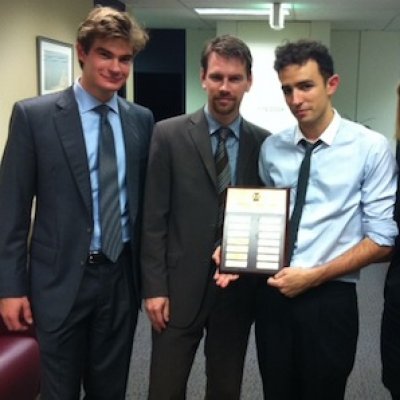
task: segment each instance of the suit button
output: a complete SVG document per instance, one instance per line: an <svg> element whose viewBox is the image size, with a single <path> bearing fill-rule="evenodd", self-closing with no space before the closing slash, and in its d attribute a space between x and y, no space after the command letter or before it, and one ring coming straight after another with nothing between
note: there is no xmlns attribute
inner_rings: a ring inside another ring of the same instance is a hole
<svg viewBox="0 0 400 400"><path fill-rule="evenodd" d="M87 233L89 233L89 235L92 231L91 227L88 227L87 229Z"/></svg>

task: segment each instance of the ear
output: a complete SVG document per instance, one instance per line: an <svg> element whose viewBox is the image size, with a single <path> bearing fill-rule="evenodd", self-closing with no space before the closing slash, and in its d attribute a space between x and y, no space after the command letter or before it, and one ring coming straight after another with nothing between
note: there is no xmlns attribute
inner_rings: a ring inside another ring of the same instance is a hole
<svg viewBox="0 0 400 400"><path fill-rule="evenodd" d="M76 50L78 58L78 60L82 62L84 65L84 59L85 61L86 54L81 44L80 43L76 43Z"/></svg>
<svg viewBox="0 0 400 400"><path fill-rule="evenodd" d="M253 82L253 78L251 73L248 77L247 75L247 85L246 92L248 92L251 88Z"/></svg>
<svg viewBox="0 0 400 400"><path fill-rule="evenodd" d="M205 78L206 80L206 73L204 69L202 67L200 70L200 77L201 85L204 90L206 89Z"/></svg>
<svg viewBox="0 0 400 400"><path fill-rule="evenodd" d="M339 86L340 82L340 78L338 74L334 74L328 79L326 84L328 93L328 95L332 96L335 93Z"/></svg>

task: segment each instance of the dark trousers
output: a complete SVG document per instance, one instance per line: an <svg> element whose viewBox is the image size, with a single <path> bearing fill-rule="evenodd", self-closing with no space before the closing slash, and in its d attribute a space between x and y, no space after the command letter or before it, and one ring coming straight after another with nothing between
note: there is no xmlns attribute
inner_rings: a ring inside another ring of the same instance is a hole
<svg viewBox="0 0 400 400"><path fill-rule="evenodd" d="M388 300L385 300L381 331L381 340L382 372L382 377L384 385L391 391L393 399L400 399L400 308L399 304L392 303Z"/></svg>
<svg viewBox="0 0 400 400"><path fill-rule="evenodd" d="M355 284L340 282L330 282L291 299L284 296L278 290L263 283L260 288L255 328L259 365L263 384L264 398L270 400L343 400L347 379L353 367L358 335L358 311Z"/></svg>
<svg viewBox="0 0 400 400"><path fill-rule="evenodd" d="M382 368L382 379L384 384L391 393L393 400L400 400L400 309L400 241L398 237L396 244L396 250L387 274L385 285L385 298L381 329L381 346Z"/></svg>
<svg viewBox="0 0 400 400"><path fill-rule="evenodd" d="M80 396L81 383L85 392L85 400L124 400L134 332L137 320L138 308L131 291L125 271L130 267L131 255L125 250L116 263L92 265L87 265L76 300L68 317L56 331L48 332L38 329L38 338L40 347L42 368L41 400L78 400Z"/></svg>
<svg viewBox="0 0 400 400"><path fill-rule="evenodd" d="M207 382L205 400L235 400L240 398L243 370L250 328L254 320L256 280L252 277L242 277L237 281L232 283L228 288L222 289L215 286L214 282L210 282L202 307L193 324L186 328L181 328L169 326L162 333L152 332L152 352L149 395L149 400L182 400L186 398L186 386L196 351L205 331L204 353L206 360L206 370Z"/></svg>

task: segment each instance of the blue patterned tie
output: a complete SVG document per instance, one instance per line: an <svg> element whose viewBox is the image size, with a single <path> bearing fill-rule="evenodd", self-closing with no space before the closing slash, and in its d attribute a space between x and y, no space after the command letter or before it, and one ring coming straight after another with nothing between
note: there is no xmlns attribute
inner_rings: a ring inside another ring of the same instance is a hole
<svg viewBox="0 0 400 400"><path fill-rule="evenodd" d="M310 143L303 139L302 138L301 144L305 149L305 154L300 167L299 171L295 203L289 225L289 233L288 252L287 263L289 266L297 240L298 231L306 196L307 189L309 178L311 159L312 152L317 146L321 144L320 140L314 143Z"/></svg>
<svg viewBox="0 0 400 400"><path fill-rule="evenodd" d="M98 157L99 165L99 187L100 209L101 239L102 237L102 251L112 262L116 261L123 248L122 237L121 216L119 196L118 175L113 131L108 119L109 106L103 104L93 109L100 114L100 131Z"/></svg>
<svg viewBox="0 0 400 400"><path fill-rule="evenodd" d="M216 171L217 180L218 200L218 209L217 232L217 240L220 240L222 236L223 223L224 217L227 187L231 184L231 174L227 152L226 147L226 140L232 131L228 128L221 127L217 132L218 136L218 144L215 155Z"/></svg>

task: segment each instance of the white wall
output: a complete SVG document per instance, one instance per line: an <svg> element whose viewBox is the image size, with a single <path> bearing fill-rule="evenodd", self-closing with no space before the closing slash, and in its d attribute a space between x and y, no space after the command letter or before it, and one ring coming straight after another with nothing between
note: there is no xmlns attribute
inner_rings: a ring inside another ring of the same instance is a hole
<svg viewBox="0 0 400 400"><path fill-rule="evenodd" d="M367 32L363 32L361 36L360 49L360 63L357 99L357 112L356 116L357 120L368 125L384 134L388 137L393 137L396 105L395 104L397 85L400 78L400 33Z"/></svg>
<svg viewBox="0 0 400 400"><path fill-rule="evenodd" d="M377 32L369 31L361 32L347 31L345 32L332 32L332 52L335 59L337 71L341 77L341 86L335 98L335 105L341 113L382 133L389 139L393 140L395 122L396 102L396 91L400 78L400 32Z"/></svg>

